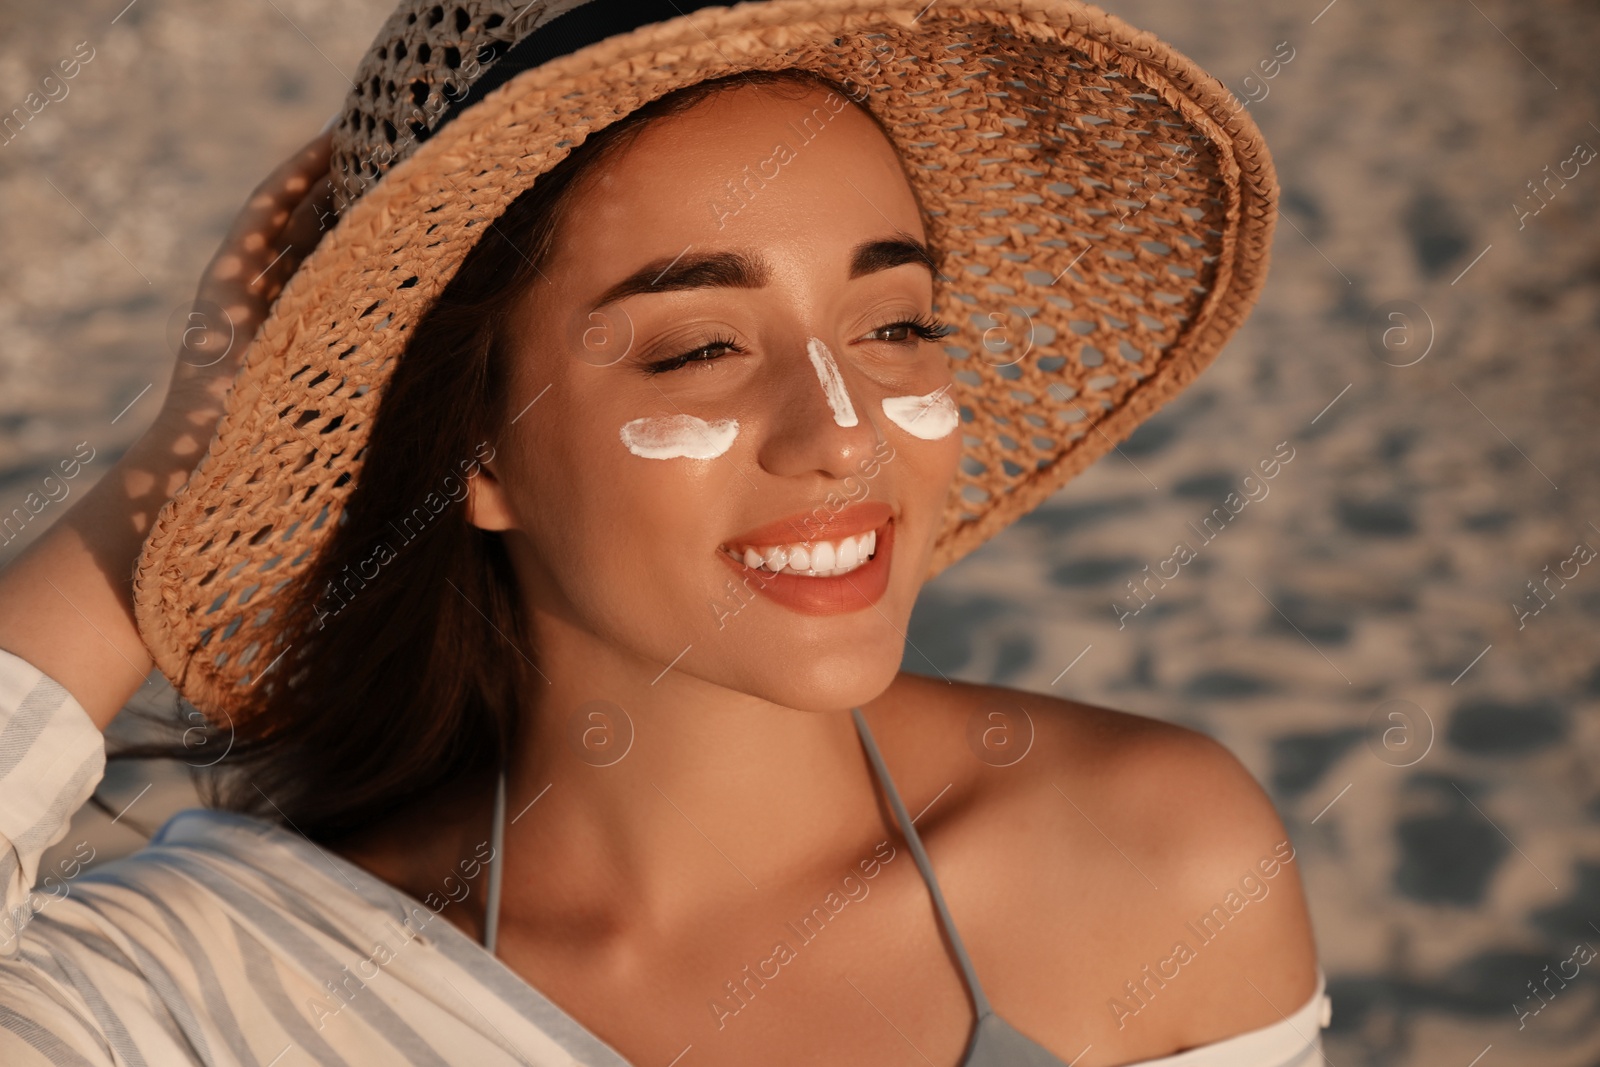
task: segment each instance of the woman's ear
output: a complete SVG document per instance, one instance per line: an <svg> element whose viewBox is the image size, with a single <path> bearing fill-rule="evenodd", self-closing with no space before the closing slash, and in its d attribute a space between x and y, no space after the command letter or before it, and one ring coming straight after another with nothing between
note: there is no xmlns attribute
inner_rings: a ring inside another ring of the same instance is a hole
<svg viewBox="0 0 1600 1067"><path fill-rule="evenodd" d="M505 486L488 462L478 463L478 470L468 481L467 521L475 527L488 531L500 531L516 528L517 524L507 498Z"/></svg>

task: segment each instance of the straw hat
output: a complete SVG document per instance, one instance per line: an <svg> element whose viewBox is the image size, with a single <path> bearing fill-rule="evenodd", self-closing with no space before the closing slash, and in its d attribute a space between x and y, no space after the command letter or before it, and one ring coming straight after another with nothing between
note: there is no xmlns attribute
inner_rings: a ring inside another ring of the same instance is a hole
<svg viewBox="0 0 1600 1067"><path fill-rule="evenodd" d="M353 489L368 428L409 335L489 222L589 133L673 89L742 70L802 67L843 83L891 129L931 218L930 241L946 250L946 277L935 282L935 311L956 327L946 340L966 445L927 576L931 578L1030 509L1122 439L1205 368L1246 317L1265 279L1278 193L1273 165L1254 121L1219 81L1158 39L1084 2L1053 0L754 0L723 8L685 0L403 0L367 52L334 133L332 170L342 201L339 221L292 276L246 353L206 456L156 520L135 571L135 617L158 667L197 708L230 708L297 638L274 623L273 597L312 560Z"/></svg>

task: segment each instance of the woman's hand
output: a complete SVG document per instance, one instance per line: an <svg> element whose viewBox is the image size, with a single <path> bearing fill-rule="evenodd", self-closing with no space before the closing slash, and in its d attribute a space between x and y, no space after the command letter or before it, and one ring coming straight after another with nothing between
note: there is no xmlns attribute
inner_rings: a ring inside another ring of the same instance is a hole
<svg viewBox="0 0 1600 1067"><path fill-rule="evenodd" d="M65 687L102 729L144 681L153 664L134 619L130 577L157 513L187 479L208 445L244 352L291 273L321 238L332 190L325 180L331 138L324 132L277 168L252 194L205 273L179 351L167 397L155 422L109 470L0 573L0 647L21 657Z"/></svg>
<svg viewBox="0 0 1600 1067"><path fill-rule="evenodd" d="M279 165L252 193L202 276L193 305L182 326L171 383L155 427L208 441L222 410L223 398L239 370L241 358L286 282L332 222L333 185L327 179L331 133L324 131Z"/></svg>

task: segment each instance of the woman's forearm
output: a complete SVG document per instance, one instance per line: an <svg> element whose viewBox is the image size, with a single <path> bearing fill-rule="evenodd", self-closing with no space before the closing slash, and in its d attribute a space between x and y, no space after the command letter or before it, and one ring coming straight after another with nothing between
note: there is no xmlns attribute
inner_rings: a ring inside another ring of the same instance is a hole
<svg viewBox="0 0 1600 1067"><path fill-rule="evenodd" d="M102 729L145 681L153 662L139 635L133 616L132 574L142 545L163 503L183 484L207 443L197 435L157 425L140 438L118 463L0 573L0 647L26 660L64 686Z"/></svg>

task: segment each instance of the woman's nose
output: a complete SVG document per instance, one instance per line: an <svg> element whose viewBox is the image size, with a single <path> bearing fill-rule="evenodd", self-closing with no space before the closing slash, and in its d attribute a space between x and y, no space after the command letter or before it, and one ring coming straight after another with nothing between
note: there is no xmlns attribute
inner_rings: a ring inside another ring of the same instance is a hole
<svg viewBox="0 0 1600 1067"><path fill-rule="evenodd" d="M771 431L763 442L760 456L763 467L777 475L793 475L815 470L836 478L846 477L881 444L882 436L875 413L870 409L871 398L862 391L863 382L846 361L838 359L835 347L822 337L809 336L791 343L787 357L781 361L779 388L773 391L774 413Z"/></svg>

